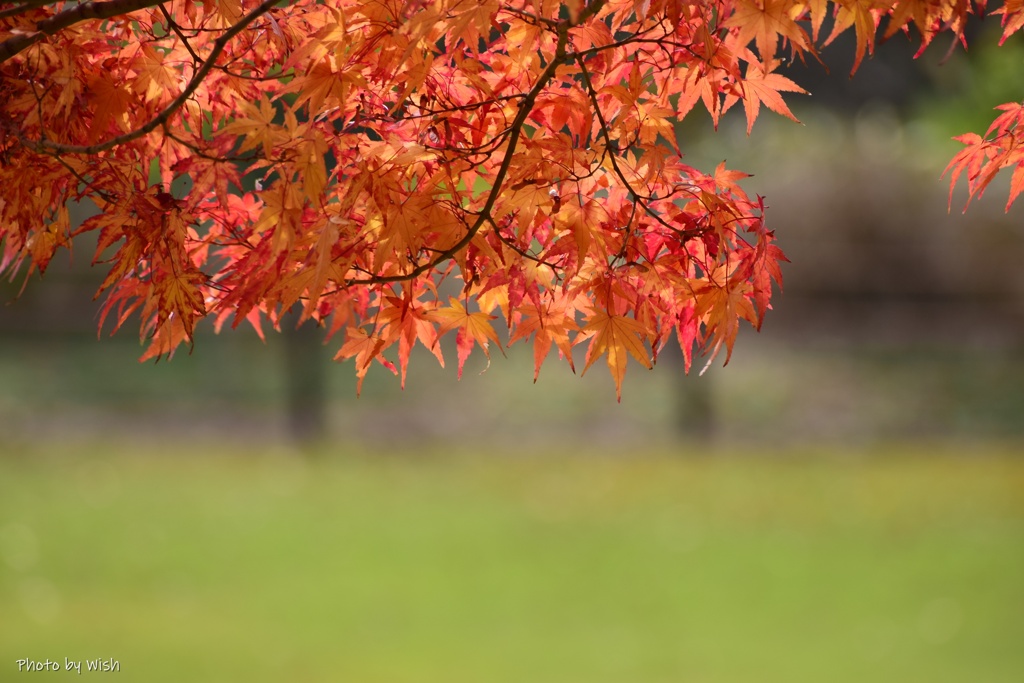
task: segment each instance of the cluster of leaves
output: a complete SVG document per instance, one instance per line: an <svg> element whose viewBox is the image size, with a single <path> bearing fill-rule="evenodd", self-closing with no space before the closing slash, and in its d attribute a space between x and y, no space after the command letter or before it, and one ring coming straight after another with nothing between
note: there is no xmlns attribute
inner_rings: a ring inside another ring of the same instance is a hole
<svg viewBox="0 0 1024 683"><path fill-rule="evenodd" d="M571 364L573 345L587 342L586 368L604 356L620 392L629 356L648 368L674 335L689 366L694 348L730 355L742 319L759 328L785 259L765 225L763 200L749 198L737 184L746 175L720 166L708 174L683 163L673 126L701 104L715 122L741 102L750 128L764 106L794 119L780 93L804 91L779 71L788 59L818 59L818 49L852 27L857 37L856 64L882 39L916 25L922 48L944 29L962 37L967 16L985 9L966 0L352 0L262 0L93 0L85 3L21 0L0 8L0 272L40 269L78 233L98 233L96 260L110 263L103 314L117 329L137 312L148 347L142 359L163 356L190 339L199 320L276 325L294 305L341 339L338 359L355 358L360 382L375 361L404 377L412 348L422 343L444 364L438 338L456 332L459 372L474 347L502 346L492 321L503 318L510 343L532 339L538 373L552 346ZM1021 176L1014 133L1020 105L994 126L995 140L973 140L953 165L954 180L965 168L976 193L999 167L1016 164L1015 197ZM73 230L65 206L88 197L101 211ZM1001 9L1007 36L1024 22L1020 1ZM192 183L184 197L169 193L172 182L186 176Z"/></svg>
<svg viewBox="0 0 1024 683"><path fill-rule="evenodd" d="M951 175L950 204L952 203L952 193L961 175L966 172L969 194L968 201L983 194L984 190L1001 169L1013 167L1009 197L1006 206L1007 211L1024 189L1024 103L1006 103L996 108L1002 112L993 122L983 137L971 132L954 138L966 146L954 157L945 171Z"/></svg>

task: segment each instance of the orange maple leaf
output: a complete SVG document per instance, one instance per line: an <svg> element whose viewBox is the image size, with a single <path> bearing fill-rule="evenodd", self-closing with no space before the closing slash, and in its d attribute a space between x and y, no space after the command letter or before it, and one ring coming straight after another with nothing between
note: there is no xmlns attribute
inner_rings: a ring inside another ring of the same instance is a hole
<svg viewBox="0 0 1024 683"><path fill-rule="evenodd" d="M736 192L740 190L737 182L746 178L752 177L751 174L735 170L727 170L724 160L716 166L713 177L716 187L722 190L730 192Z"/></svg>
<svg viewBox="0 0 1024 683"><path fill-rule="evenodd" d="M703 320L707 336L714 341L713 350L702 373L713 361L724 344L727 351L725 365L729 362L739 328L740 319L744 319L757 327L758 316L750 299L752 288L751 282L743 280L737 281L731 278L724 286L718 284L711 279L701 281L693 288L696 298L695 315Z"/></svg>
<svg viewBox="0 0 1024 683"><path fill-rule="evenodd" d="M123 82L119 83L113 75L106 72L100 72L89 84L89 91L95 103L94 117L88 139L93 142L104 137L111 122L120 130L127 130L126 114L132 101L132 94L128 91Z"/></svg>
<svg viewBox="0 0 1024 683"><path fill-rule="evenodd" d="M779 36L788 39L795 48L802 52L815 52L806 32L790 15L793 4L792 0L739 0L733 14L722 25L727 28L738 28L737 42L741 45L747 45L754 40L761 59L765 61L771 60L775 56Z"/></svg>
<svg viewBox="0 0 1024 683"><path fill-rule="evenodd" d="M176 316L180 319L187 336L191 338L196 319L206 315L204 296L199 286L205 283L206 278L201 272L194 270L165 272L162 277L155 279L153 288L157 299L159 312L167 312L167 316Z"/></svg>
<svg viewBox="0 0 1024 683"><path fill-rule="evenodd" d="M419 301L390 296L385 299L388 305L381 308L380 315L381 322L386 324L387 330L384 336L391 342L397 337L399 341L399 366L401 373L401 386L404 390L410 353L417 340L431 351L437 359L442 368L445 364L443 355L439 345L434 344L435 331L430 318L431 311Z"/></svg>
<svg viewBox="0 0 1024 683"><path fill-rule="evenodd" d="M489 361L488 343L493 341L504 354L498 336L489 321L497 317L481 312L469 313L464 304L451 296L449 306L438 309L427 314L428 319L440 323L432 346L436 346L440 338L452 330L458 330L456 340L458 355L458 376L460 379L464 365L474 346L478 344Z"/></svg>
<svg viewBox="0 0 1024 683"><path fill-rule="evenodd" d="M749 135L756 119L762 102L771 110L792 120L799 123L784 101L779 92L785 92L807 93L792 80L779 74L771 73L771 67L766 68L755 61L751 61L748 66L745 78L740 82L747 121L747 134Z"/></svg>
<svg viewBox="0 0 1024 683"><path fill-rule="evenodd" d="M1009 37L1024 27L1024 0L1007 0L1002 7L998 8L993 14L1002 14L1001 24L1003 28L1003 33L998 45L1002 46Z"/></svg>
<svg viewBox="0 0 1024 683"><path fill-rule="evenodd" d="M147 102L158 98L166 93L173 93L177 85L178 74L164 59L161 55L149 45L144 45L134 65L137 75L132 87L138 93L143 94Z"/></svg>
<svg viewBox="0 0 1024 683"><path fill-rule="evenodd" d="M855 28L857 45L851 75L856 72L866 53L873 54L874 48L874 41L879 19L879 15L875 11L877 3L873 0L843 0L838 3L839 7L831 33L824 43L825 46L829 45L833 40L848 29L852 24Z"/></svg>
<svg viewBox="0 0 1024 683"><path fill-rule="evenodd" d="M968 185L969 191L968 204L975 194L974 180L980 175L983 163L987 161L992 143L975 133L967 133L953 138L953 139L965 145L965 149L957 153L947 166L943 173L944 177L947 173L951 176L948 208L951 208L952 196L956 185L962 173L967 172ZM966 211L967 203L963 209Z"/></svg>
<svg viewBox="0 0 1024 683"><path fill-rule="evenodd" d="M394 373L397 373L394 365L380 354L388 345L386 341L378 336L369 334L364 329L352 327L346 331L346 342L335 356L334 360L346 360L356 355L357 387L357 396L361 393L362 384L371 363L376 360Z"/></svg>
<svg viewBox="0 0 1024 683"><path fill-rule="evenodd" d="M509 345L534 333L534 358L535 364L534 383L538 378L540 369L554 343L575 372L572 356L572 343L569 338L569 333L578 330L572 311L568 309L569 298L557 294L555 300L541 308L531 304L523 305L519 310L523 317L516 326L509 340Z"/></svg>
<svg viewBox="0 0 1024 683"><path fill-rule="evenodd" d="M596 333L591 340L587 353L584 374L600 356L607 354L607 363L616 385L617 398L621 403L621 385L625 375L628 356L632 355L635 359L649 369L653 367L643 340L648 336L648 330L637 320L621 315L610 315L605 311L598 311L589 320L582 332Z"/></svg>
<svg viewBox="0 0 1024 683"><path fill-rule="evenodd" d="M179 345L191 339L191 335L185 328L182 319L176 316L172 316L158 324L151 337L150 343L143 355L139 358L139 362L144 362L150 359L159 359L165 356L170 358Z"/></svg>
<svg viewBox="0 0 1024 683"><path fill-rule="evenodd" d="M245 151L258 146L262 146L265 158L271 158L274 145L286 139L287 135L280 126L274 123L276 112L275 107L265 95L261 98L258 106L244 101L240 102L243 115L239 117L219 130L221 134L238 135L245 135L245 140L239 151Z"/></svg>

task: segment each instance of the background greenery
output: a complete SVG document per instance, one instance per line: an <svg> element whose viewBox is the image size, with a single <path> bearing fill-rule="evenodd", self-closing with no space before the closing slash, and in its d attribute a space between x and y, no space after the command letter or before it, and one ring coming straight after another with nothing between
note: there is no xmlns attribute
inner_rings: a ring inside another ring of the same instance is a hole
<svg viewBox="0 0 1024 683"><path fill-rule="evenodd" d="M121 662L120 680L142 681L621 682L873 681L881 683L1016 682L1024 668L1024 462L1016 457L1020 444L962 450L921 446L820 450L682 459L659 452L635 452L625 458L596 453L513 453L510 448L439 453L358 452L336 449L311 461L264 448L135 446L107 445L26 447L0 460L0 680L18 680L14 660L111 657Z"/></svg>

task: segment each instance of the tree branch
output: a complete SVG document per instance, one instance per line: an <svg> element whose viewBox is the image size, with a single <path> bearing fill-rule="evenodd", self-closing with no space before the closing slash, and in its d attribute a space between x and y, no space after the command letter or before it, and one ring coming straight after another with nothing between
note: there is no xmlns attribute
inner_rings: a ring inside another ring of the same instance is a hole
<svg viewBox="0 0 1024 683"><path fill-rule="evenodd" d="M72 25L91 19L106 19L160 4L163 0L109 0L105 2L90 1L65 10L37 23L36 32L15 35L0 43L0 63L6 61L32 45ZM35 6L35 1L17 7L18 13L24 8ZM37 5L42 6L48 3L42 2Z"/></svg>
<svg viewBox="0 0 1024 683"><path fill-rule="evenodd" d="M0 11L0 18L5 18L18 15L42 7L49 5L55 5L65 0L26 0L16 4L12 7Z"/></svg>
<svg viewBox="0 0 1024 683"><path fill-rule="evenodd" d="M32 141L22 138L23 144L37 152L48 150L64 153L95 154L144 136L166 123L169 119L188 99L215 66L216 61L230 40L260 16L268 11L281 0L266 0L224 32L215 42L205 62L195 73L184 90L163 110L155 117L141 127L105 142L85 146L56 143L46 140ZM136 2L148 2L152 4L159 4L148 0L132 0Z"/></svg>

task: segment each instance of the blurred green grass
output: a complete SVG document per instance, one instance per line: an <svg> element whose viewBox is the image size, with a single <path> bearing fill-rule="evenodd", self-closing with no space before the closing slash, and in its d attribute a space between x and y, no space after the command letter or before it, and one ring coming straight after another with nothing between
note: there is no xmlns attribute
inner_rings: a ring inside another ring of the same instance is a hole
<svg viewBox="0 0 1024 683"><path fill-rule="evenodd" d="M308 460L280 451L159 443L81 446L40 445L0 457L0 680L20 680L15 660L115 658L125 681L581 682L918 681L1021 681L1024 664L1024 468L1014 446L882 447L864 451L686 457L665 452L619 457L585 454L500 455L467 449L459 453L334 453ZM47 680L66 680L75 673L45 674Z"/></svg>

